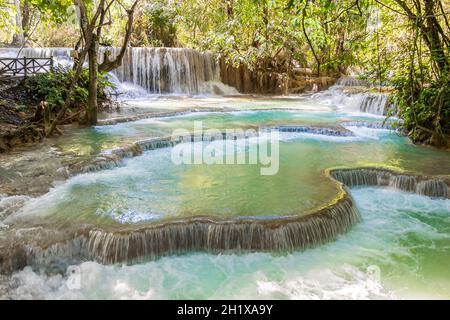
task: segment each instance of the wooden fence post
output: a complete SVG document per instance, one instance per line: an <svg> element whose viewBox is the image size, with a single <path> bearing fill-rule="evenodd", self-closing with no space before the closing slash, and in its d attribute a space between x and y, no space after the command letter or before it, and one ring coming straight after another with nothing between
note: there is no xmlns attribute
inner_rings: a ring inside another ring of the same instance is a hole
<svg viewBox="0 0 450 320"><path fill-rule="evenodd" d="M24 57L24 76L26 79L27 75L27 59L28 58Z"/></svg>

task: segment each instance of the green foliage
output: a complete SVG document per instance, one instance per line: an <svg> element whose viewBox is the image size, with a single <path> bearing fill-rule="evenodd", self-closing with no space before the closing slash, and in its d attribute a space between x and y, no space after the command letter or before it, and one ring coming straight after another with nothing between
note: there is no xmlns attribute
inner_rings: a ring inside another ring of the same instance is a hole
<svg viewBox="0 0 450 320"><path fill-rule="evenodd" d="M10 25L11 24L10 19L10 13L15 11L13 4L6 0L0 0L0 28L2 29Z"/></svg>
<svg viewBox="0 0 450 320"><path fill-rule="evenodd" d="M60 71L53 73L42 73L26 79L24 83L31 96L40 101L46 101L50 107L52 111L57 111L63 106L68 94L74 73L71 69L70 71ZM88 88L89 76L87 70L83 70L83 72L78 83L75 88L74 93L71 97L70 110L76 110L86 108L88 101ZM100 74L98 85L98 99L101 101L106 100L107 96L106 91L108 87L113 87L113 85L104 74Z"/></svg>
<svg viewBox="0 0 450 320"><path fill-rule="evenodd" d="M171 47L175 45L176 39L176 22L175 24L176 13L173 7L167 6L164 1L153 1L153 2L144 6L136 20L137 20L132 43L137 46L152 46Z"/></svg>
<svg viewBox="0 0 450 320"><path fill-rule="evenodd" d="M41 14L41 18L46 21L56 22L57 23L61 23L67 21L67 18L74 13L70 8L73 7L73 0L60 0L56 1L52 0L27 0L30 5L39 10Z"/></svg>
<svg viewBox="0 0 450 320"><path fill-rule="evenodd" d="M442 144L442 138L446 135L450 135L450 81L444 82L434 82L430 83L425 87L414 78L408 77L399 77L392 80L397 90L394 98L399 110L399 114L403 120L403 128L409 132L410 138L415 142L419 143L423 142L435 144ZM430 139L439 139L431 142Z"/></svg>
<svg viewBox="0 0 450 320"><path fill-rule="evenodd" d="M366 24L365 10L367 6L363 0L357 5L354 0L331 1L327 0L308 1L292 0L269 0L259 1L253 0L227 1L211 0L207 1L201 0L185 0L176 3L178 36L181 43L188 47L219 52L230 63L236 66L242 64L252 69L275 71L283 71L286 67L286 63L291 61L304 67L314 67L316 61L306 40L302 27L303 10L308 2L305 12L305 28L319 59L323 71L335 72L344 70L355 61L356 48L362 39Z"/></svg>

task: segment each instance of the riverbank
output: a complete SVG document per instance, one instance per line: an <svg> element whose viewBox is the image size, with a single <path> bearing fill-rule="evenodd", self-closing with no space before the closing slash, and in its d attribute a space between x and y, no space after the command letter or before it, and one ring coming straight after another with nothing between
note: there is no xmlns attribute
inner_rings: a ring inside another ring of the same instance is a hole
<svg viewBox="0 0 450 320"><path fill-rule="evenodd" d="M6 152L14 148L27 145L31 145L42 140L44 136L42 128L34 120L34 119L39 102L29 96L25 88L19 80L13 80L1 83L0 88L0 153Z"/></svg>

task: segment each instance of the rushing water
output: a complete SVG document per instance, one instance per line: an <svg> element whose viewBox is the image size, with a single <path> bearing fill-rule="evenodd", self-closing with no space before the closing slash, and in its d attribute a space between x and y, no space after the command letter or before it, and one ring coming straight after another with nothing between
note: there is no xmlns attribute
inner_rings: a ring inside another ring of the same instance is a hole
<svg viewBox="0 0 450 320"><path fill-rule="evenodd" d="M323 173L325 169L338 166L390 165L404 169L428 173L450 173L447 165L450 158L447 152L427 150L407 143L405 139L388 130L347 127L355 136L332 136L304 133L281 133L279 173L273 176L260 176L260 165L174 165L171 160L171 149L167 148L146 152L141 156L125 160L122 166L109 170L79 175L25 206L22 212L27 215L53 215L66 219L80 217L89 221L103 217L110 217L122 223L160 220L166 218L181 216L211 215L224 217L235 216L281 216L305 213L332 200L337 192L336 186ZM171 128L192 126L192 118L205 120L205 127L213 126L222 119L225 128L234 124L229 118L235 118L234 127L256 124L264 119L277 122L277 113L281 118L294 115L277 112L268 114L258 112L232 115L205 115L167 119ZM158 123L146 122L142 124L131 123L97 128L101 131L92 137L104 135L111 140L115 135L120 139L134 134L141 136L146 134L137 133L132 130L157 130ZM175 121L175 126L171 126L170 121Z"/></svg>
<svg viewBox="0 0 450 320"><path fill-rule="evenodd" d="M331 200L337 192L336 187L322 172L329 167L346 166L384 165L429 174L449 174L449 152L414 146L394 131L367 128L371 122L375 124L381 119L340 111L300 110L240 111L190 114L156 119L144 119L115 125L101 126L64 137L58 143L58 149L79 152L96 153L147 137L168 135L175 128L192 128L194 121L202 121L205 128L239 128L290 125L333 127L348 130L353 135L333 136L304 132L282 132L280 138L280 172L274 176L264 177L259 174L259 167L246 165L236 166L175 166L170 162L170 148L148 151L141 156L125 160L120 167L76 176L44 196L28 202L14 218L26 216L68 221L87 221L99 224L141 224L177 216L208 214L223 216L260 216L266 219L274 216L300 214ZM129 266L105 266L92 261L69 267L70 275L40 273L29 268L16 272L8 284L7 296L15 298L134 298L141 299L164 298L223 298L330 299L337 298L360 299L425 297L430 298L450 298L448 271L450 263L450 201L379 188L356 188L351 191L362 216L363 221L335 242L310 250L288 254L276 253L214 254L196 253L168 257ZM301 99L296 102L297 107L310 103ZM72 288L80 280L80 287ZM367 127L358 127L361 122Z"/></svg>
<svg viewBox="0 0 450 320"><path fill-rule="evenodd" d="M208 52L202 53L192 49L174 48L128 48L121 66L113 72L113 78L118 86L117 90L119 94L127 94L131 88L132 93L137 90L142 92L142 88L151 94L187 94L191 95L206 94L215 94L219 95L230 94L238 94L236 89L221 83L219 64L214 54ZM59 65L66 67L71 65L71 48L26 48L20 49L9 48L0 50L0 57L54 58ZM120 52L120 48L102 48L100 57L102 61L104 51L108 50L112 55L111 59Z"/></svg>
<svg viewBox="0 0 450 320"><path fill-rule="evenodd" d="M15 274L15 288L10 294L15 298L152 299L156 298L185 299L229 298L322 299L430 298L450 298L450 279L447 274L450 263L450 200L439 200L416 195L377 188L361 188L351 191L363 216L363 221L350 232L333 243L311 250L285 255L262 253L213 255L198 253L162 258L156 261L130 266L105 266L92 262L85 262L71 270L76 271L70 276L52 275L40 275L28 268ZM78 282L81 287L70 290Z"/></svg>
<svg viewBox="0 0 450 320"><path fill-rule="evenodd" d="M198 94L212 93L215 94L237 94L238 92L233 88L225 85L221 83L220 74L220 69L214 55L210 53L201 53L192 49L170 48L130 48L125 55L122 66L113 72L121 82L129 82L140 86L152 93L175 93ZM118 49L114 49L113 55L117 54Z"/></svg>
<svg viewBox="0 0 450 320"><path fill-rule="evenodd" d="M129 146L138 141L166 137L176 129L194 130L194 123L201 123L204 129L280 129L279 172L272 176L261 176L261 165L175 165L171 159L171 148L158 148L124 159L108 169L76 175L54 187L48 193L36 198L0 195L0 236L11 230L45 225L58 228L86 225L123 231L196 216L257 221L270 221L279 217L304 216L333 201L340 192L339 186L326 174L326 170L335 167L385 167L427 175L450 175L450 152L413 145L390 126L396 119L382 125L388 106L387 95L346 87L363 84L349 79L343 80L329 90L312 96L282 97L156 96L149 93L218 94L209 84L220 82L214 60L207 55L187 50L133 49L128 52L124 67L115 73L121 87L126 93L123 110L113 115L103 115L100 125L93 128L66 130L65 135L52 141L52 151L90 160L114 154L112 149ZM363 220L335 241L306 251L245 252L229 251L215 254L196 252L167 256L152 261L144 260L132 265L104 265L91 261L79 262L68 268L66 274L54 273L52 267L17 270L4 281L0 281L0 298L143 298L193 299L222 298L330 299L337 298L359 299L394 298L450 298L450 200L423 196L394 190L395 184L385 188L355 187L350 191ZM66 49L29 50L24 54L55 55L62 59L68 55ZM251 139L250 145L238 149L238 154L248 155L250 146L262 143Z"/></svg>

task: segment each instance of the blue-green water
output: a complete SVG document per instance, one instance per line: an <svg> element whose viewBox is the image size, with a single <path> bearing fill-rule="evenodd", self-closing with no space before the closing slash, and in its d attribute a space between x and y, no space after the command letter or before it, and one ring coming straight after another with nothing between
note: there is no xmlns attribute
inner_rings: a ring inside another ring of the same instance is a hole
<svg viewBox="0 0 450 320"><path fill-rule="evenodd" d="M11 297L30 298L167 298L173 299L244 298L388 298L423 297L450 298L450 202L386 189L364 188L351 190L364 221L335 242L311 250L284 255L259 253L213 255L198 253L167 257L155 261L129 266L103 266L93 262L85 262L75 267L75 274L80 276L80 287L70 289L73 277L43 275L28 268L15 274L19 287L9 293ZM127 159L117 168L75 176L41 197L29 201L19 212L7 220L13 224L16 219L61 221L72 223L88 222L100 225L144 224L167 219L196 215L210 215L223 217L248 216L268 217L284 215L304 214L332 200L337 194L336 185L325 176L324 170L338 166L384 166L426 174L450 174L450 152L413 145L394 131L351 127L346 127L354 136L339 137L304 133L280 133L279 172L272 176L261 176L259 165L174 165L169 148L144 152L141 156ZM194 121L202 121L203 127L220 129L267 127L279 125L307 125L337 127L348 121L380 121L380 118L317 108L319 110L230 112L224 113L204 113L166 118L149 119L110 126L104 126L68 133L56 143L62 152L92 155L143 139L170 135L174 129L192 130ZM271 104L255 101L262 108L270 108ZM306 105L312 109L316 102L308 101Z"/></svg>
<svg viewBox="0 0 450 320"><path fill-rule="evenodd" d="M12 293L14 297L22 298L107 299L179 299L323 299L450 298L450 200L439 200L411 194L375 188L362 188L351 191L362 214L363 221L350 232L332 243L311 250L285 255L275 255L267 253L232 254L216 255L197 253L162 258L156 261L130 266L103 266L93 262L86 262L75 267L71 277L55 276L44 276L27 269L13 275L21 285ZM73 284L80 284L71 290Z"/></svg>
<svg viewBox="0 0 450 320"><path fill-rule="evenodd" d="M338 137L304 133L280 133L279 169L276 175L264 176L260 174L262 165L176 165L171 161L171 148L149 151L141 156L125 160L121 167L77 176L47 194L31 202L21 211L27 216L53 215L63 220L80 219L84 221L100 223L141 223L182 216L209 215L222 217L239 216L277 216L305 214L318 207L331 201L337 194L337 186L323 173L326 169L338 166L387 166L429 174L450 174L450 153L413 145L393 131L363 128L348 127L356 136ZM309 114L277 111L273 112L250 112L226 114L206 114L160 120L148 120L91 129L87 136L76 139L76 143L81 146L80 141L99 141L104 137L115 143L124 139L138 140L153 133L166 135L176 128L193 129L193 122L202 120L205 128L217 127L221 129L247 127L251 125L265 126L283 123L318 123L318 119L326 123L336 122L336 115L317 113Z"/></svg>
<svg viewBox="0 0 450 320"><path fill-rule="evenodd" d="M255 100L252 105L245 105L244 107L261 110L245 111L213 112L198 112L185 115L157 118L144 119L136 121L103 126L82 130L73 130L66 133L56 145L64 152L73 152L77 154L96 154L102 151L120 146L138 140L171 135L173 130L181 128L192 131L194 121L202 121L204 129L215 128L220 130L234 128L267 127L281 125L305 125L336 126L343 122L354 121L381 122L383 118L366 114L355 114L332 111L328 108L323 110L318 102L306 100L298 100L294 106L300 108L306 104L311 110L304 111L296 109L290 110L271 110L274 106L268 102L264 103ZM173 104L184 104L183 100L179 101L173 101L161 111L171 111ZM228 102L229 108L236 109L235 102Z"/></svg>

